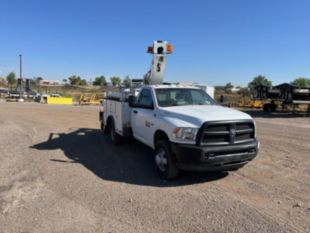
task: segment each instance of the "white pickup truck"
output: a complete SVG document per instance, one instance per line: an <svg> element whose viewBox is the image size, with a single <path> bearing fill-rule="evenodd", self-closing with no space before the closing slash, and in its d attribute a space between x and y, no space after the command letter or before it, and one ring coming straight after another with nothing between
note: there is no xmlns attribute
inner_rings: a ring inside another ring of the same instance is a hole
<svg viewBox="0 0 310 233"><path fill-rule="evenodd" d="M155 150L155 162L163 178L168 179L176 177L179 169L186 170L197 170L201 171L222 170L226 171L238 169L246 164L255 157L258 151L259 144L256 138L255 122L249 115L239 111L217 105L213 99L202 90L198 88L188 87L173 85L152 85L142 87L137 97L129 96L128 101L125 95L118 98L107 98L104 108L105 110L101 121L103 129L109 132L112 142L116 144L120 143L122 136L131 136Z"/></svg>
<svg viewBox="0 0 310 233"><path fill-rule="evenodd" d="M155 150L155 163L162 177L166 179L176 178L179 170L214 171L226 171L237 170L257 156L259 145L256 135L255 122L248 114L229 108L220 106L204 91L196 87L170 84L152 84L142 86L137 93L135 88L131 95L124 90L115 95L108 95L103 107L105 111L100 114L101 127L104 131L109 133L112 143L116 144L120 143L123 137L132 136L139 141ZM154 60L151 65L155 67L161 67L156 62L164 59ZM159 75L153 77L151 72L150 80L161 79Z"/></svg>

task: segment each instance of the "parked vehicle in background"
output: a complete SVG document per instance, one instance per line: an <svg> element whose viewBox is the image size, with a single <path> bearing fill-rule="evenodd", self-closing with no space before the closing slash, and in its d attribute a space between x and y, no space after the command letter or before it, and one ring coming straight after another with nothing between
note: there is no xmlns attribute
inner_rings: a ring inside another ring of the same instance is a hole
<svg viewBox="0 0 310 233"><path fill-rule="evenodd" d="M0 88L0 97L2 97L6 98L9 94L9 89L5 88Z"/></svg>

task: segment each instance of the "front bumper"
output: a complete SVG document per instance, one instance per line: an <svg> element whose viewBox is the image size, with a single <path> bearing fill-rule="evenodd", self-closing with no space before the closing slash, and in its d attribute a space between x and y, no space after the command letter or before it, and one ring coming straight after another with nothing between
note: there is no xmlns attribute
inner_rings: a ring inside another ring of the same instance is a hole
<svg viewBox="0 0 310 233"><path fill-rule="evenodd" d="M224 171L235 170L243 166L256 157L259 147L259 143L256 139L251 142L239 144L220 146L201 146L191 145L172 143L172 150L176 156L178 168L182 170L207 171Z"/></svg>

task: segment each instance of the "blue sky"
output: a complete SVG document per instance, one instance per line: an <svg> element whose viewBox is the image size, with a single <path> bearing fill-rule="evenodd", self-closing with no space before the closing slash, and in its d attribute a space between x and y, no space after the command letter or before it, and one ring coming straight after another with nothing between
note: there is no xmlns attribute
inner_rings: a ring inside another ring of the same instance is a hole
<svg viewBox="0 0 310 233"><path fill-rule="evenodd" d="M259 74L265 75L276 84L290 81L297 77L310 77L310 1L304 0L261 0L257 1L243 0L201 0L181 1L117 0L110 1L100 0L55 0L51 1L43 0L2 0L0 6L0 76L5 76L10 71L18 72L18 54L24 54L24 77L41 76L48 79L61 79L76 74L88 80L99 75L111 76L116 75L123 78L126 74L139 79L149 69L151 58L145 48L157 39L167 40L174 45L174 52L168 59L165 81L176 81L206 83L213 85L221 85L230 81L234 84L246 84Z"/></svg>

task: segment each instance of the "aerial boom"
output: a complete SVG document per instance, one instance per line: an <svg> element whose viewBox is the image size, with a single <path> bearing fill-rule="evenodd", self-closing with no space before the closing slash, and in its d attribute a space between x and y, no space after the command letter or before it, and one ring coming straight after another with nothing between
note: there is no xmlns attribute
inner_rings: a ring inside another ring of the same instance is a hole
<svg viewBox="0 0 310 233"><path fill-rule="evenodd" d="M153 45L153 46L148 47L148 51L146 52L153 54L153 59L152 61L150 70L145 74L144 79L144 83L149 85L160 84L163 82L163 78L165 70L167 55L171 53L172 53L173 47L166 41L155 41Z"/></svg>

